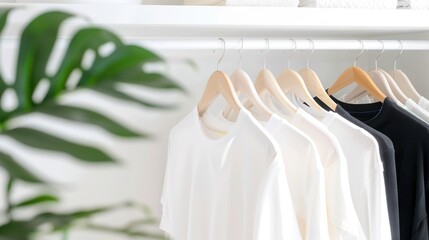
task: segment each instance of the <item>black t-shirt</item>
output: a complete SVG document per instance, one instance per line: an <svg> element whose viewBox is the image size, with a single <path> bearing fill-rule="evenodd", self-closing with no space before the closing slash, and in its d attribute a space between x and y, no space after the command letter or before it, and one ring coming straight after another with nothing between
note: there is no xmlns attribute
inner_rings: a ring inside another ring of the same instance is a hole
<svg viewBox="0 0 429 240"><path fill-rule="evenodd" d="M395 155L394 146L391 140L387 136L362 122L357 119L350 114L338 104L335 112L350 122L357 126L362 128L372 135L377 141L379 146L380 153L380 157L383 164L384 172L384 177L386 189L386 193L390 226L391 226L391 235L393 240L400 240L399 215L398 194L397 185L397 181L395 159ZM329 107L316 97L315 99L318 104L327 110L329 110Z"/></svg>
<svg viewBox="0 0 429 240"><path fill-rule="evenodd" d="M427 214L426 210L429 203L428 189L429 191L429 126L388 99L381 103L381 102L366 104L351 104L345 103L333 98L336 102L354 117L362 122L384 134L392 140L394 146L399 205L400 233L400 238L404 240L413 239L429 239L428 232Z"/></svg>

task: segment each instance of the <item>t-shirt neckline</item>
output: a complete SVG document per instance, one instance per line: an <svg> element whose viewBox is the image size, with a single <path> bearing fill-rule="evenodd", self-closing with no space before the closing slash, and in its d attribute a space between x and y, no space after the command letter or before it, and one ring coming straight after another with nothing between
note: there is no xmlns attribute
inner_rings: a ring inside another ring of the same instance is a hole
<svg viewBox="0 0 429 240"><path fill-rule="evenodd" d="M210 123L218 125L222 131L225 130L229 130L236 124L225 117L222 112L215 116L208 112L203 115L204 119ZM261 121L260 123L263 127L271 132L274 132L282 126L284 120L277 114L273 113L271 117L266 121ZM249 110L246 109L246 111L250 111ZM251 114L250 112L248 113Z"/></svg>
<svg viewBox="0 0 429 240"><path fill-rule="evenodd" d="M206 143L211 144L221 144L229 141L235 137L236 136L236 132L240 127L241 124L242 126L242 122L246 116L248 114L246 110L242 109L241 109L235 122L231 124L231 125L228 129L228 133L227 133L223 136L215 138L208 136L205 129L203 128L210 129L210 127L204 126L204 123L199 115L199 113L197 107L195 107L193 113L195 125L198 126L198 134L202 140ZM204 114L209 114L208 112Z"/></svg>
<svg viewBox="0 0 429 240"><path fill-rule="evenodd" d="M388 118L388 116L393 106L391 105L393 104L389 98L387 98L382 102L355 104L343 102L331 95L330 97L345 110L353 116L363 122L369 125L374 126L378 126L383 124ZM375 116L367 120L361 120L358 114L370 113L373 112L378 112Z"/></svg>

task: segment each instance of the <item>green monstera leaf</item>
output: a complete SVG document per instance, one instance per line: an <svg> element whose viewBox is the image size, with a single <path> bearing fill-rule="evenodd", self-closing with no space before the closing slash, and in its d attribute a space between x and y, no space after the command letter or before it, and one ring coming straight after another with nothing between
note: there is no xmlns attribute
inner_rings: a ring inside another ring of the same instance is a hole
<svg viewBox="0 0 429 240"><path fill-rule="evenodd" d="M113 164L119 161L95 145L84 144L70 140L54 131L46 131L27 126L14 127L10 122L19 117L27 114L36 113L78 124L85 124L99 128L117 137L126 138L148 138L147 134L138 132L102 113L92 109L58 103L58 98L77 89L89 89L122 101L126 101L150 108L169 109L175 106L162 104L152 101L138 99L119 90L118 86L122 83L165 91L180 91L185 92L183 88L163 74L145 72L144 64L164 61L155 53L142 47L125 43L113 32L99 27L87 26L77 30L70 38L59 60L58 68L48 72L47 68L56 45L59 41L59 33L64 23L76 17L72 14L60 11L48 11L37 16L27 24L21 33L16 65L15 79L6 82L0 66L0 102L5 91L14 91L17 97L17 108L7 111L0 106L0 135L13 140L26 147L40 150L66 154L78 161L93 164ZM45 193L36 194L18 202L13 202L11 197L14 186L17 181L48 186L44 180L25 165L12 153L3 148L0 151L0 170L8 175L9 179L6 189L7 205L5 212L8 220L0 225L0 240L26 240L31 238L43 224L52 224L54 232L69 228L75 221L111 210L111 208L98 208L67 213L57 213L49 212L41 213L28 220L14 219L14 211L24 208L58 203L59 197ZM95 229L134 236L150 237L163 239L163 236L139 231L129 228L113 228L91 225ZM13 9L0 9L0 37L8 21L9 15ZM46 94L36 101L34 97L41 83L48 83ZM90 66L83 66L85 56L90 52L95 56ZM81 73L73 86L68 83L76 71ZM139 222L143 224L154 224L152 218ZM107 53L100 50L109 45L111 51ZM29 162L33 159L22 159Z"/></svg>

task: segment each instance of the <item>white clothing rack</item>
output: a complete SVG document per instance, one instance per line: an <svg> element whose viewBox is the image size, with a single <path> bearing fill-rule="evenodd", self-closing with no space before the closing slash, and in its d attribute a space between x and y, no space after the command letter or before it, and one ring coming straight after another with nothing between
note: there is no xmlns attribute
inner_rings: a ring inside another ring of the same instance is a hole
<svg viewBox="0 0 429 240"><path fill-rule="evenodd" d="M429 40L401 40L401 45L398 40L347 40L327 39L323 40L296 39L293 40L285 38L280 39L278 38L271 39L259 38L243 38L243 50L267 50L269 41L269 50L292 50L296 48L298 50L309 50L314 49L310 41L313 41L315 50L362 50L363 45L365 50L406 50L429 50ZM155 49L178 50L220 50L224 48L224 45L220 39L216 38L195 39L191 38L162 38L160 39L147 39L136 41L148 47ZM226 50L238 50L242 49L242 42L241 38L225 38L225 45Z"/></svg>

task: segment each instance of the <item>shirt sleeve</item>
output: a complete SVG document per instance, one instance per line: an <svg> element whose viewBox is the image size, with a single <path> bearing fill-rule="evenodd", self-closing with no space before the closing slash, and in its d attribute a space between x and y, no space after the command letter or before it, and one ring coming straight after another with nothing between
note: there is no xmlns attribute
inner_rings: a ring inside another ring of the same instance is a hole
<svg viewBox="0 0 429 240"><path fill-rule="evenodd" d="M169 188L170 186L169 181L170 177L168 177L172 174L171 172L173 161L171 158L171 142L169 138L168 147L168 154L167 158L165 175L164 180L163 189L160 201L162 206L162 214L159 228L168 234L169 232L170 234L169 204L168 205L169 199Z"/></svg>
<svg viewBox="0 0 429 240"><path fill-rule="evenodd" d="M381 162L380 155L377 148L373 153L373 157L376 161L373 169L367 179L366 184L367 194L365 194L362 200L364 204L367 204L367 214L368 219L367 228L367 233L368 239L391 239L391 232L388 212L384 178L383 174L383 170Z"/></svg>
<svg viewBox="0 0 429 240"><path fill-rule="evenodd" d="M282 157L278 152L263 182L263 186L259 195L257 210L255 217L255 228L254 239L262 240L269 239L301 239L301 237L291 199Z"/></svg>

